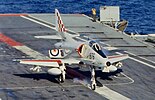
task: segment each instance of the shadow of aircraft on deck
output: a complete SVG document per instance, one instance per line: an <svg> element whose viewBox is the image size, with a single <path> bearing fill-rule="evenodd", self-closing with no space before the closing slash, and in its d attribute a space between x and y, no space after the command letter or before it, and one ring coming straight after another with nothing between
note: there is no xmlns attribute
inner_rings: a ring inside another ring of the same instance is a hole
<svg viewBox="0 0 155 100"><path fill-rule="evenodd" d="M24 78L29 78L39 81L40 79L44 79L54 83L60 84L61 83L57 80L58 78L58 76L51 75L47 73L27 73L25 74L14 74L12 75L18 76ZM122 69L118 69L117 71L113 72L107 73L100 71L96 70L96 78L101 78L99 79L113 81L113 79L109 76L113 76L119 74L121 72L123 72ZM83 76L87 76L85 77L90 78L91 73L90 73L89 69L88 71L83 71L78 68L80 67L74 68L67 67L69 68L67 69L71 69L83 75ZM70 75L70 73L67 73L66 78L67 79L79 78L78 75ZM99 82L99 80L95 80L97 81L97 86L101 87L103 86L102 83Z"/></svg>
<svg viewBox="0 0 155 100"><path fill-rule="evenodd" d="M102 70L98 70L94 71L96 72L95 78L96 76L96 80L97 86L102 87L103 85L102 84L98 79L112 81L114 80L110 77L112 76L116 76L120 73L123 72L122 69L117 69L117 71L108 73L104 72L100 71ZM79 68L80 67L77 67L73 68L69 68L72 69L87 77L87 78L91 78L90 75L91 77L91 73L87 68L87 71L84 71Z"/></svg>
<svg viewBox="0 0 155 100"><path fill-rule="evenodd" d="M58 76L51 75L47 73L29 73L31 74L27 73L29 74L14 74L12 75L18 76L24 78L29 78L39 81L40 79L44 79L50 81L51 82L58 83L59 85L59 81L57 80L56 80Z"/></svg>

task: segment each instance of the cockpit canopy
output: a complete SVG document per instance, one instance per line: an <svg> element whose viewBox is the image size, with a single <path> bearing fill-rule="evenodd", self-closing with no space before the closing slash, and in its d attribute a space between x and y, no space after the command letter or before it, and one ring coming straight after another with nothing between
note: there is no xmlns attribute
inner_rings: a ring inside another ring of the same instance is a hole
<svg viewBox="0 0 155 100"><path fill-rule="evenodd" d="M100 55L104 58L106 58L106 56L103 52L99 44L96 42L92 40L90 41L89 42L89 46Z"/></svg>

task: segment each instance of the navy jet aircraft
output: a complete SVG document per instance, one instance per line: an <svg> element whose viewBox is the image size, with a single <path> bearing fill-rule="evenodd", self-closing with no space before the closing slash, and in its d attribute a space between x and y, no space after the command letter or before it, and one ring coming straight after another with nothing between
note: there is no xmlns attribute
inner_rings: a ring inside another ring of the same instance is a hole
<svg viewBox="0 0 155 100"><path fill-rule="evenodd" d="M83 64L88 66L91 70L91 82L90 86L92 90L95 90L96 86L95 73L95 69L100 68L101 68L102 72L112 72L118 70L116 69L122 66L122 63L119 61L121 61L128 58L128 55L124 54L122 55L106 56L106 55L102 50L101 46L96 42L94 40L90 40L85 42L80 41L76 41L75 38L79 36L67 33L67 30L64 25L58 10L56 8L55 11L56 25L55 30L58 31L58 35L42 36L36 36L36 38L53 39L61 39L61 42L56 43L55 46L57 48L50 50L49 51L49 57L52 59L44 60L20 60L20 63L25 64L34 65L34 67L32 68L30 68L30 70L38 72L40 72L43 66L48 68L48 70L47 72L52 75L59 75L59 78L58 78L60 82L64 82L65 80L66 68L66 64ZM78 57L74 57L70 56L74 53L78 55Z"/></svg>

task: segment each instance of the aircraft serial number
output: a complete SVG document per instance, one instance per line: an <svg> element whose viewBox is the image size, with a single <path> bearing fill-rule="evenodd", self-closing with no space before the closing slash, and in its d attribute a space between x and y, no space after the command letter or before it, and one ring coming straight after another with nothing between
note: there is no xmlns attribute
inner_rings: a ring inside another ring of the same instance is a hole
<svg viewBox="0 0 155 100"><path fill-rule="evenodd" d="M90 59L94 60L95 58L95 53L91 53L86 57L89 59Z"/></svg>

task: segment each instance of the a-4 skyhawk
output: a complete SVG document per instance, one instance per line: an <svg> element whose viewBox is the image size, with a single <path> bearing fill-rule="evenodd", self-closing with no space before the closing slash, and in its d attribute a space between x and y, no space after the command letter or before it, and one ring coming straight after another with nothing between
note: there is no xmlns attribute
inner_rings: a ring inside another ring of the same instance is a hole
<svg viewBox="0 0 155 100"><path fill-rule="evenodd" d="M29 70L40 72L42 67L47 67L48 69L48 71L47 72L52 75L59 75L59 78L58 78L60 82L64 82L65 80L66 68L66 64L70 64L68 65L75 64L86 64L91 70L91 89L95 90L96 86L95 71L95 69L99 68L103 71L101 72L112 72L117 70L117 68L122 66L122 63L119 61L121 61L128 58L128 55L122 55L106 56L106 55L102 50L101 46L96 42L93 40L89 40L85 42L77 41L75 38L79 35L74 35L67 33L67 30L64 25L58 10L56 8L55 11L56 25L55 30L59 32L58 33L57 35L43 36L36 36L36 38L53 39L61 39L61 42L56 43L55 46L57 48L50 50L49 51L49 57L52 59L46 60L20 60L20 63L34 65L34 67ZM73 57L73 53L74 53L79 56Z"/></svg>

